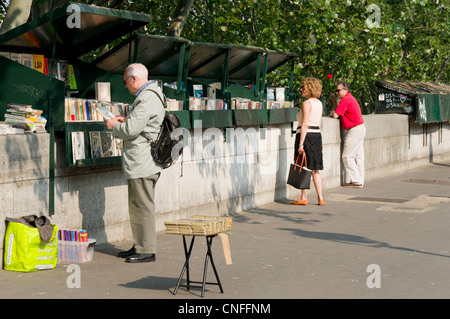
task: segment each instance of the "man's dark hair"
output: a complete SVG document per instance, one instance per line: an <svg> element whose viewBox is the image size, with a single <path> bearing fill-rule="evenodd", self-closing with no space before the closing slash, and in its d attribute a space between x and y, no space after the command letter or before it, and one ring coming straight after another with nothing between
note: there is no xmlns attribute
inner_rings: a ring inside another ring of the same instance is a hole
<svg viewBox="0 0 450 319"><path fill-rule="evenodd" d="M345 90L350 91L350 83L346 81L340 81L336 84L338 85L341 84Z"/></svg>

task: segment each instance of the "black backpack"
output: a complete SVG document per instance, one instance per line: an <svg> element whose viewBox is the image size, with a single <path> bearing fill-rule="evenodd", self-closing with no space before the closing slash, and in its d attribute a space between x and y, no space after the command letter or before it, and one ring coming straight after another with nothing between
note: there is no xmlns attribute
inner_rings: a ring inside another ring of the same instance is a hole
<svg viewBox="0 0 450 319"><path fill-rule="evenodd" d="M158 96L162 103L165 109L165 115L158 136L155 141L151 142L151 154L153 158L156 162L164 165L164 168L171 166L178 158L182 153L183 149L182 145L180 145L179 150L174 150L174 147L183 140L183 135L173 136L174 130L181 127L181 123L177 115L167 112L167 105L165 95L164 97L164 102L156 91L151 90ZM143 132L140 134L150 140L149 136Z"/></svg>

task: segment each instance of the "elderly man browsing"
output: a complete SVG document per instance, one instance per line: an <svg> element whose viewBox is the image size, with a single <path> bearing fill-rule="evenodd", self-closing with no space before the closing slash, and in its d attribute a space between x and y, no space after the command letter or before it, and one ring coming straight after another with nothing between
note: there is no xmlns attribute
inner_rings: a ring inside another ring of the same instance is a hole
<svg viewBox="0 0 450 319"><path fill-rule="evenodd" d="M123 140L122 169L128 185L128 200L130 221L134 244L130 250L119 253L119 257L126 258L126 262L134 263L156 261L156 230L155 187L163 167L154 161L150 152L151 146L147 138L140 134L144 132L155 140L157 137L164 118L165 110L161 100L164 96L156 83L149 81L147 68L143 64L136 63L128 66L124 72L123 83L130 93L136 96L135 100L127 117L119 116L105 121L108 129L113 131L114 136Z"/></svg>

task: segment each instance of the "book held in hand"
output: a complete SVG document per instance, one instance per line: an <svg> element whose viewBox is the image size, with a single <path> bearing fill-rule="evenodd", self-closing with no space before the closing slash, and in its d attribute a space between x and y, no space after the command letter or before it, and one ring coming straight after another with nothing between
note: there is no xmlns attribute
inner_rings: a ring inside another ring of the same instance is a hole
<svg viewBox="0 0 450 319"><path fill-rule="evenodd" d="M104 107L99 107L97 108L97 112L105 119L111 119L115 117L115 116L108 107L102 106Z"/></svg>

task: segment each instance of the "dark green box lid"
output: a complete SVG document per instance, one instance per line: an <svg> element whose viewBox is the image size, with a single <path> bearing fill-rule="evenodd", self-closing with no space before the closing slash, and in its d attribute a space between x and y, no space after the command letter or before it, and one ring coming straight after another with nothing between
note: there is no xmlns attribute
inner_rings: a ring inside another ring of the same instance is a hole
<svg viewBox="0 0 450 319"><path fill-rule="evenodd" d="M104 45L122 36L126 35L151 22L151 17L146 14L94 6L78 3L72 3L68 3L22 25L0 35L0 50L15 52L43 54L49 57L53 56L53 48L55 44L55 57L61 59L68 59L80 56ZM79 13L80 27L70 27ZM72 11L69 6L76 7L77 11Z"/></svg>

